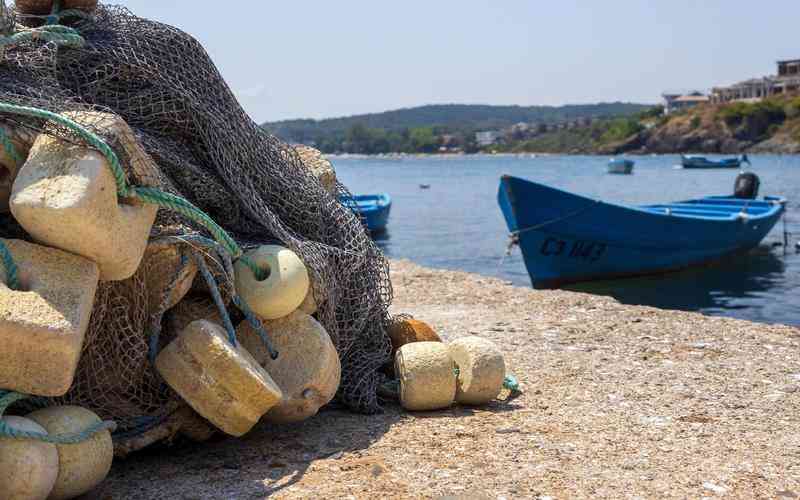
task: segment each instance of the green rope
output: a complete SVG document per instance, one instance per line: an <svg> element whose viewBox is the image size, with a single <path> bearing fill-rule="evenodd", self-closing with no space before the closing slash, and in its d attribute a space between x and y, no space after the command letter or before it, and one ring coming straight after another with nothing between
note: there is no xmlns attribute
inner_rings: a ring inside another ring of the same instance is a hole
<svg viewBox="0 0 800 500"><path fill-rule="evenodd" d="M62 126L75 133L80 137L90 146L96 149L107 159L116 183L118 196L124 198L137 198L145 202L157 205L177 212L206 228L221 245L231 254L233 258L241 260L254 274L257 280L265 279L268 271L262 269L250 259L243 256L243 250L229 234L206 214L187 200L155 188L141 187L129 187L124 170L117 155L109 145L100 137L73 120L57 113L41 109L4 103L0 103L0 113L6 113L47 120Z"/></svg>
<svg viewBox="0 0 800 500"><path fill-rule="evenodd" d="M36 108L5 103L0 102L0 113L5 113L47 120L53 122L66 128L77 134L90 146L96 149L105 156L109 163L116 183L118 195L121 197L129 197L127 183L124 171L116 154L103 139L76 122L62 115L47 110Z"/></svg>
<svg viewBox="0 0 800 500"><path fill-rule="evenodd" d="M241 248L231 236L209 216L186 199L155 188L143 187L134 187L128 192L131 196L145 202L163 207L183 215L204 227L211 233L214 239L222 245L224 249L230 253L233 259L238 259L252 271L258 280L265 280L267 271L262 269L252 260L244 256Z"/></svg>
<svg viewBox="0 0 800 500"><path fill-rule="evenodd" d="M20 290L20 285L18 275L18 268L8 247L0 240L0 260L2 261L2 265L5 271L6 284L13 290Z"/></svg>
<svg viewBox="0 0 800 500"><path fill-rule="evenodd" d="M515 376L509 375L505 377L503 384L503 388L507 389L513 393L517 393L518 394L522 392L518 381Z"/></svg>
<svg viewBox="0 0 800 500"><path fill-rule="evenodd" d="M65 46L71 48L82 48L85 44L85 40L75 29L60 25L47 25L37 28L32 28L23 30L8 36L4 36L0 37L0 47L14 46L29 41L38 41L53 42L60 46Z"/></svg>
<svg viewBox="0 0 800 500"><path fill-rule="evenodd" d="M28 439L60 445L69 444L76 444L84 442L91 438L99 432L106 430L113 432L117 427L116 423L108 421L100 422L91 425L80 432L51 435L38 432L24 431L13 428L2 420L2 416L6 409L14 403L21 400L28 398L29 396L15 392L9 392L0 390L0 436L15 439Z"/></svg>

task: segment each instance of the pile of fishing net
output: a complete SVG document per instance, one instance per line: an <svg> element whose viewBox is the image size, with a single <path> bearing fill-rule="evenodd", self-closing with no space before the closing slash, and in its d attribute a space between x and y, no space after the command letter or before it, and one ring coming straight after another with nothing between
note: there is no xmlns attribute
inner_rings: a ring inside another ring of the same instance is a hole
<svg viewBox="0 0 800 500"><path fill-rule="evenodd" d="M0 21L4 43L0 46L0 127L33 135L45 134L67 144L94 145L73 127L48 118L47 112L72 117L73 123L107 141L117 156L124 175L117 185L143 186L185 199L218 224L242 251L276 243L296 253L309 272L314 315L333 341L341 363L341 380L335 401L355 411L371 414L380 411L376 392L384 377L378 370L390 359L391 347L386 331L392 292L385 258L369 236L358 216L339 200L350 196L341 184L328 182L326 187L293 148L267 133L248 117L198 41L174 27L137 17L123 7L99 5L91 11L51 8L53 2L42 2L41 11L6 9ZM186 409L154 367L155 356L177 336L169 299L189 262L201 267L187 294L207 298L218 294L234 325L245 321L233 284L231 257L215 232L184 211L160 208L150 235L150 245L159 258L145 259L132 277L119 281L100 281L73 386L64 397L33 400L39 406L66 404L82 406L117 424L115 442L126 442L130 450L150 443L136 439L152 430L165 429L159 436L164 438L176 430L175 415ZM97 116L117 116L129 125L147 157L130 155ZM32 239L9 213L0 214L0 238ZM21 108L38 112L17 113Z"/></svg>

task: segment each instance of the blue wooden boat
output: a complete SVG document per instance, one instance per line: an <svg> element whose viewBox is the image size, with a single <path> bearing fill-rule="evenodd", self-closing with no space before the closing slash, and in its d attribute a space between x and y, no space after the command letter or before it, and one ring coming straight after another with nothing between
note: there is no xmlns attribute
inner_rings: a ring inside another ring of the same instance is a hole
<svg viewBox="0 0 800 500"><path fill-rule="evenodd" d="M608 162L607 168L608 174L632 174L633 169L634 165L634 161L629 159L623 158L613 158Z"/></svg>
<svg viewBox="0 0 800 500"><path fill-rule="evenodd" d="M709 159L705 157L696 155L681 155L681 163L684 169L703 169L726 168L740 168L743 163L751 164L746 154L738 157L730 158L725 158L717 160Z"/></svg>
<svg viewBox="0 0 800 500"><path fill-rule="evenodd" d="M350 207L355 212L361 216L368 230L372 232L380 232L385 230L387 226L392 204L391 196L387 193L379 193L381 194L359 195L354 195L351 203L350 199L342 199L342 202Z"/></svg>
<svg viewBox="0 0 800 500"><path fill-rule="evenodd" d="M501 178L498 200L514 242L520 245L526 267L535 288L553 288L572 283L661 273L709 263L729 255L749 250L757 246L777 223L785 209L785 199L776 197L766 197L761 200L750 200L726 196L717 196L675 203L632 207L605 203L511 176Z"/></svg>

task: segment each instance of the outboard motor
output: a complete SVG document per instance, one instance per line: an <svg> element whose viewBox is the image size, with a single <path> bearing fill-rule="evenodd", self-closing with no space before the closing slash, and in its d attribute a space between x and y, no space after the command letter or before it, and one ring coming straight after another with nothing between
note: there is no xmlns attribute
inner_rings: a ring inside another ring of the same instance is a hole
<svg viewBox="0 0 800 500"><path fill-rule="evenodd" d="M760 186L760 180L758 176L751 172L746 172L738 175L735 182L734 191L734 197L742 199L753 199L757 198Z"/></svg>

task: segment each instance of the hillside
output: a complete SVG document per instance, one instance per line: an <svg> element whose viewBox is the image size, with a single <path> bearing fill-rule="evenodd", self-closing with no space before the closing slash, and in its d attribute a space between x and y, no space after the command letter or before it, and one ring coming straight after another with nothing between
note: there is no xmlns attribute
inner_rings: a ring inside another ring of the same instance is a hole
<svg viewBox="0 0 800 500"><path fill-rule="evenodd" d="M737 102L718 105L706 104L667 116L661 116L659 107L627 117L597 120L586 126L551 130L517 141L505 141L490 148L495 151L597 154L617 154L622 153L647 154L706 153L737 154L745 152L761 153L800 154L800 96L774 96L759 102Z"/></svg>
<svg viewBox="0 0 800 500"><path fill-rule="evenodd" d="M426 136L428 130L437 134L457 134L466 139L476 131L504 129L518 123L555 124L574 120L626 116L633 115L649 107L648 105L616 102L580 105L552 106L504 106L451 104L443 105L430 105L370 114L320 120L290 120L266 123L262 127L286 141L317 145L326 152L345 150L349 152L385 152L413 148L409 141L415 130L423 130L422 134ZM378 144L360 145L377 151L360 151L352 142L359 139L358 134L376 136L371 139Z"/></svg>
<svg viewBox="0 0 800 500"><path fill-rule="evenodd" d="M611 144L599 152L684 153L692 152L736 154L744 152L800 154L800 96L774 96L759 102L752 103L738 102L719 105L705 104L661 119L651 126L615 144Z"/></svg>

